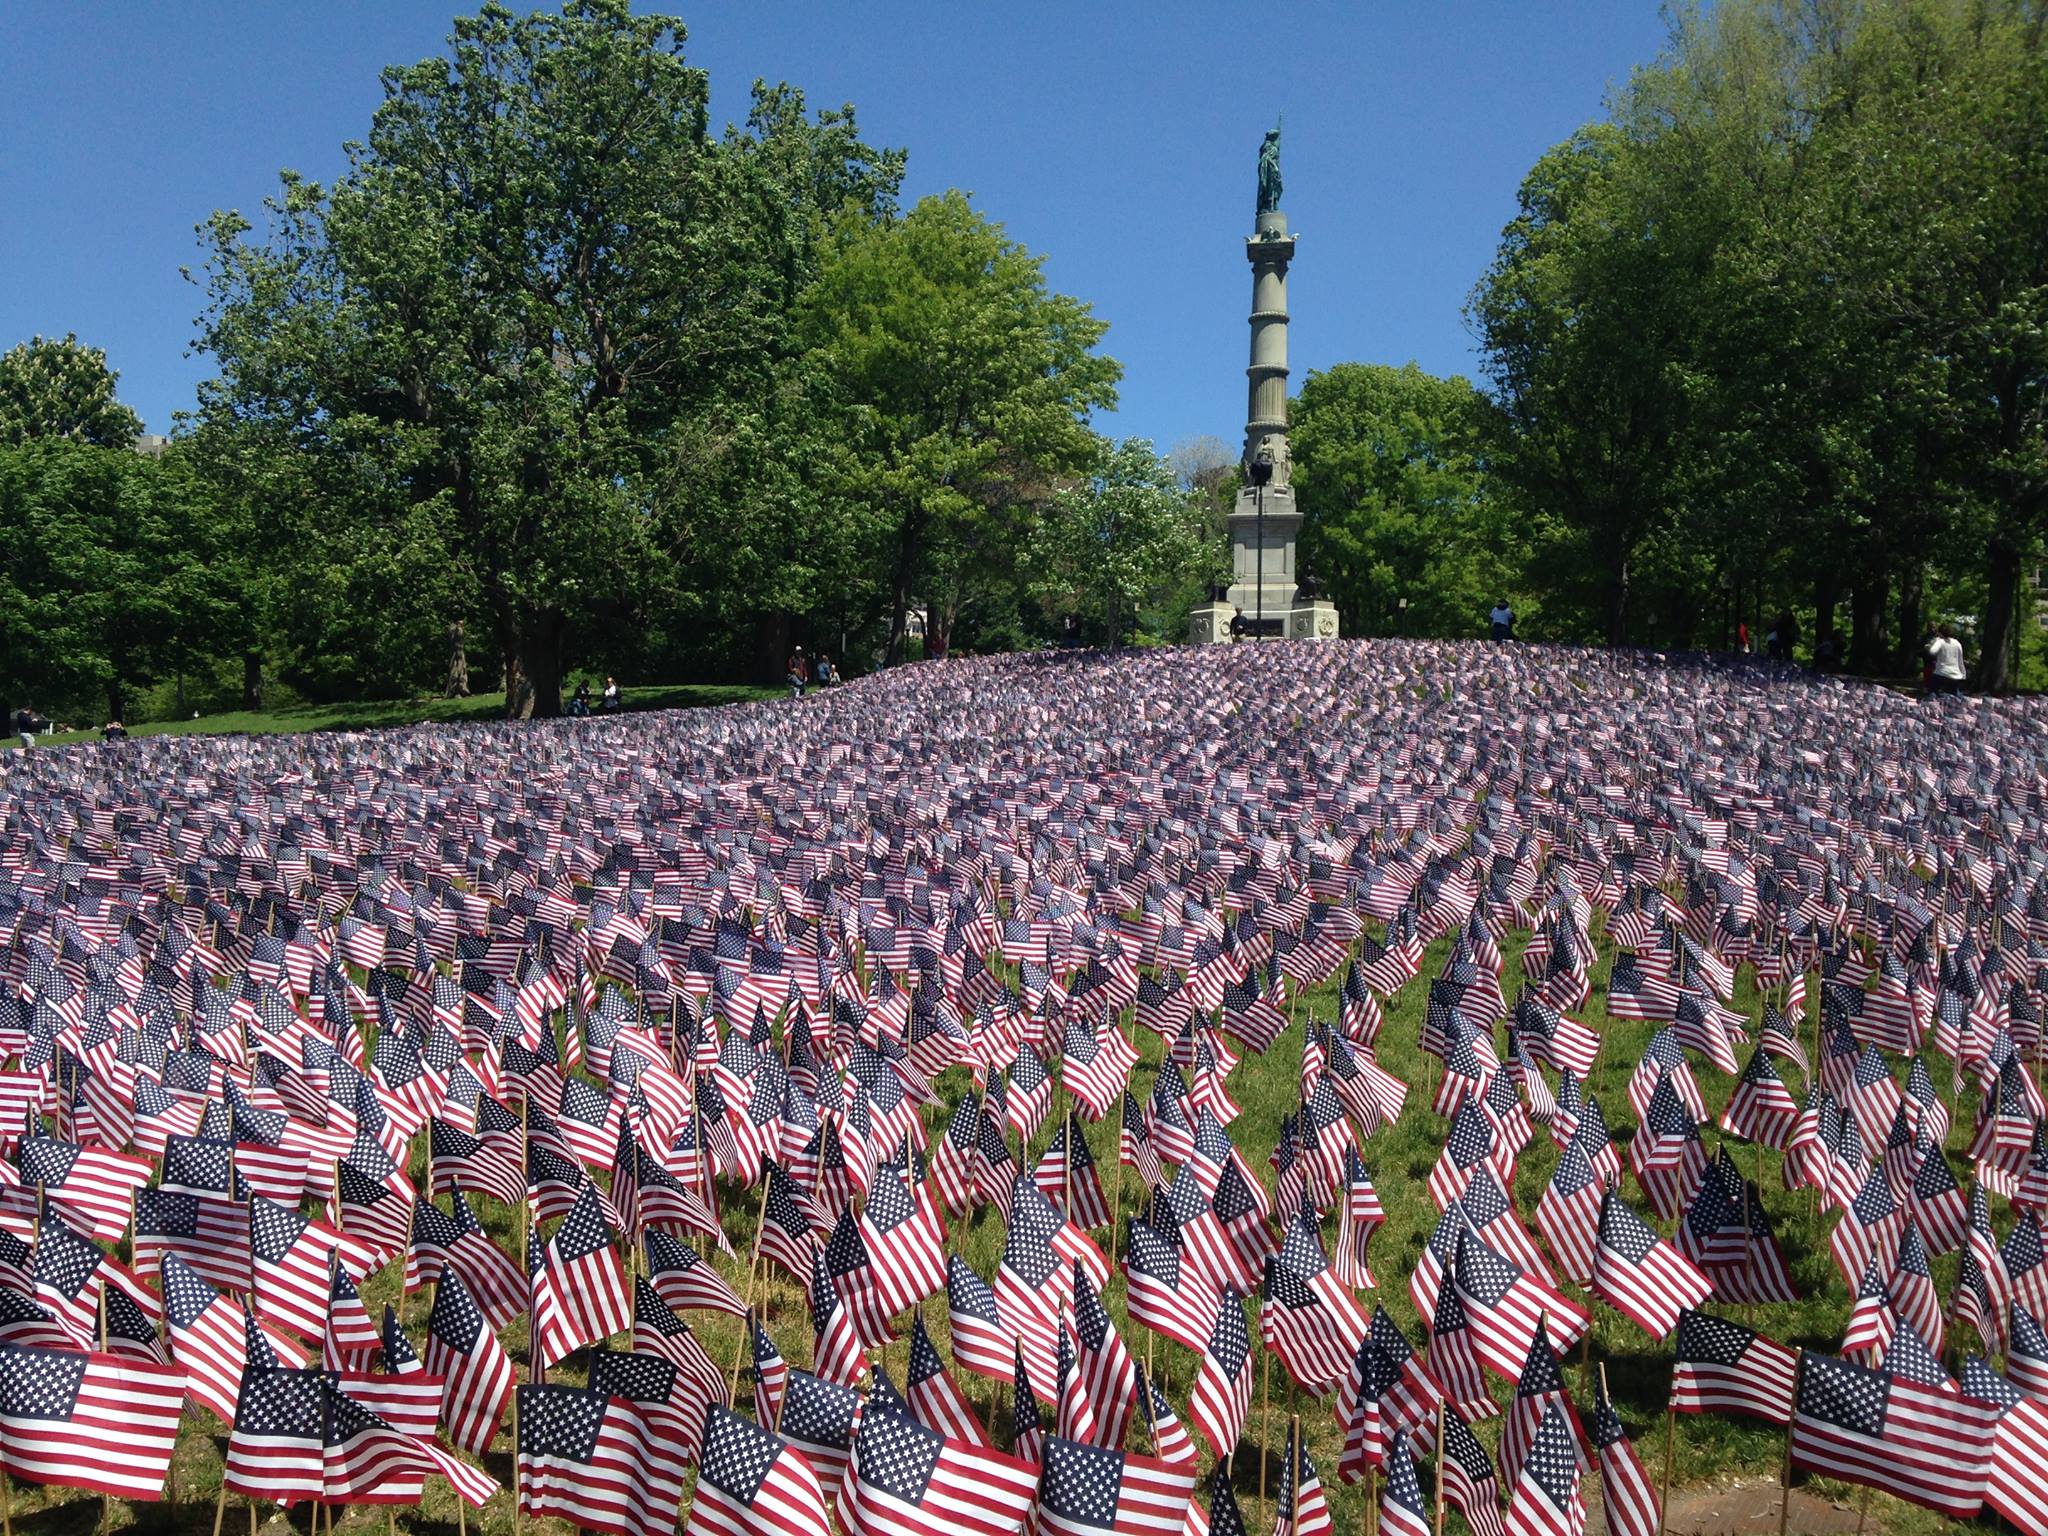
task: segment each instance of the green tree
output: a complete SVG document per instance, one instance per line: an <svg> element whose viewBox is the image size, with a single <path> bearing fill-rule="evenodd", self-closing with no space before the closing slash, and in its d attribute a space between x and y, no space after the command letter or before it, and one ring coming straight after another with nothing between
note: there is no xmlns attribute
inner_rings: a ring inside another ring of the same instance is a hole
<svg viewBox="0 0 2048 1536"><path fill-rule="evenodd" d="M1094 460L1090 412L1113 405L1120 366L1094 350L1106 328L1081 301L1048 291L1041 259L1009 239L958 191L924 199L900 218L878 220L843 213L834 223L816 283L804 304L807 337L819 348L838 403L842 451L836 463L835 489L866 509L866 535L882 549L890 661L904 656L909 608L921 595L930 609L933 641L944 647L963 603L995 581L1010 584L1033 515L1061 476L1079 473Z"/></svg>
<svg viewBox="0 0 2048 1536"><path fill-rule="evenodd" d="M208 301L200 336L223 370L201 402L208 420L267 445L347 461L311 480L367 497L369 584L402 579L413 562L384 558L443 534L444 600L481 609L514 715L558 713L569 646L634 625L676 592L722 570L737 457L770 458L789 310L805 280L816 197L888 197L901 162L861 147L848 114L826 114L792 147L800 100L759 92L753 130L720 143L707 132L708 80L682 58L683 31L671 17L632 15L624 0L573 0L558 14L517 18L497 4L456 22L448 56L384 72L385 99L343 177L328 190L287 174L262 236L239 214L218 213L206 228ZM761 524L758 500L737 519L751 538ZM431 616L442 632L465 616L458 605ZM324 613L362 595L337 589Z"/></svg>
<svg viewBox="0 0 2048 1536"><path fill-rule="evenodd" d="M0 681L14 697L33 696L51 713L58 707L85 710L103 703L109 718L128 718L133 689L203 655L236 594L231 571L220 555L220 526L208 491L184 454L147 459L129 451L59 440L0 450Z"/></svg>
<svg viewBox="0 0 2048 1536"><path fill-rule="evenodd" d="M1485 402L1465 379L1429 375L1412 363L1401 368L1351 363L1311 373L1291 408L1294 482L1303 517L1299 559L1341 611L1348 633L1469 636L1509 581L1501 527L1484 470Z"/></svg>
<svg viewBox="0 0 2048 1536"><path fill-rule="evenodd" d="M130 447L142 429L138 417L115 398L118 374L108 367L104 350L82 346L73 333L60 340L37 337L0 354L0 445L16 445L33 440L58 439L110 447Z"/></svg>
<svg viewBox="0 0 2048 1536"><path fill-rule="evenodd" d="M1055 492L1032 533L1030 551L1034 590L1058 612L1079 614L1101 623L1108 645L1119 646L1129 621L1146 599L1200 562L1203 551L1201 511L1147 439L1128 438L1114 444L1104 443L1084 482Z"/></svg>

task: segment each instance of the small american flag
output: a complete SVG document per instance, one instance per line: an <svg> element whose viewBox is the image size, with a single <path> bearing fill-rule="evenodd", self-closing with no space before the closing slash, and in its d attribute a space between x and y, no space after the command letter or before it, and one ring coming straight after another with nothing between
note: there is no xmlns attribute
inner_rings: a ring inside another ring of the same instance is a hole
<svg viewBox="0 0 2048 1536"><path fill-rule="evenodd" d="M1554 1403L1546 1410L1516 1482L1503 1527L1505 1536L1584 1536L1587 1514L1580 1490L1579 1452L1573 1432L1563 1410Z"/></svg>
<svg viewBox="0 0 2048 1536"><path fill-rule="evenodd" d="M1981 1505L1987 1485L1998 1414L1994 1406L1885 1372L1809 1352L1800 1358L1788 1458L1794 1467L1874 1487L1956 1519L1968 1519Z"/></svg>
<svg viewBox="0 0 2048 1536"><path fill-rule="evenodd" d="M1616 1412L1603 1382L1596 1401L1592 1434L1599 1461L1608 1530L1615 1536L1660 1536L1663 1526L1660 1500Z"/></svg>
<svg viewBox="0 0 2048 1536"><path fill-rule="evenodd" d="M1057 1536L1180 1536L1197 1479L1193 1469L1173 1466L1163 1461L1053 1438L1046 1443L1043 1474L1039 1487L1040 1528Z"/></svg>
<svg viewBox="0 0 2048 1536"><path fill-rule="evenodd" d="M702 1461L685 1536L831 1536L824 1494L808 1462L782 1437L715 1404L707 1414Z"/></svg>
<svg viewBox="0 0 2048 1536"><path fill-rule="evenodd" d="M1673 1410L1688 1413L1729 1413L1756 1417L1780 1426L1790 1423L1799 1358L1796 1352L1736 1323L1688 1309L1679 1315L1671 1403Z"/></svg>
<svg viewBox="0 0 2048 1536"><path fill-rule="evenodd" d="M614 1536L656 1536L673 1528L683 1488L673 1460L658 1445L666 1423L625 1398L568 1386L523 1384L517 1388L516 1414L519 1428L516 1463L520 1511L531 1516L559 1516L582 1528Z"/></svg>
<svg viewBox="0 0 2048 1536"><path fill-rule="evenodd" d="M1590 1293L1601 1298L1630 1318L1654 1338L1666 1338L1676 1326L1681 1311L1702 1305L1713 1293L1712 1284L1696 1265L1666 1243L1610 1189L1602 1208Z"/></svg>
<svg viewBox="0 0 2048 1536"><path fill-rule="evenodd" d="M512 1362L464 1283L459 1269L451 1264L443 1270L430 1315L427 1342L427 1370L444 1378L441 1420L455 1446L479 1455L489 1447L513 1393L515 1378Z"/></svg>
<svg viewBox="0 0 2048 1536"><path fill-rule="evenodd" d="M1039 1472L1036 1465L991 1449L952 1439L924 1425L899 1407L872 1400L862 1415L854 1443L851 1467L839 1502L840 1516L850 1536L948 1536L959 1531L971 1536L1018 1536L1032 1513Z"/></svg>
<svg viewBox="0 0 2048 1536"><path fill-rule="evenodd" d="M602 1341L632 1326L632 1302L595 1191L586 1187L547 1245L541 1268L531 1280L534 1288L535 1358L544 1365L564 1359L577 1347Z"/></svg>
<svg viewBox="0 0 2048 1536"><path fill-rule="evenodd" d="M109 1355L0 1345L0 1440L7 1470L14 1475L133 1500L159 1500L170 1468L185 1393L186 1375L182 1368Z"/></svg>
<svg viewBox="0 0 2048 1536"><path fill-rule="evenodd" d="M1241 1303L1235 1292L1225 1292L1220 1298L1190 1398L1189 1411L1194 1426L1205 1436L1217 1458L1231 1455L1249 1412L1252 1388L1251 1349Z"/></svg>

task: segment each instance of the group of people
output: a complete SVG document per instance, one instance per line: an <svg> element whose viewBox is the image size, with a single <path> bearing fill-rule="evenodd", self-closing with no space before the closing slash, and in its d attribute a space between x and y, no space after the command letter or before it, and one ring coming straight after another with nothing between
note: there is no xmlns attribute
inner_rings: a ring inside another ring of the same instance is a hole
<svg viewBox="0 0 2048 1536"><path fill-rule="evenodd" d="M837 672L828 653L819 653L813 661L801 644L793 648L786 663L786 679L792 699L802 698L812 682L823 688L844 680L842 675Z"/></svg>
<svg viewBox="0 0 2048 1536"><path fill-rule="evenodd" d="M572 718L587 718L592 714L591 689L589 679L580 681L573 695L567 711ZM617 715L622 709L621 693L615 677L607 675L598 707L598 712L607 715Z"/></svg>

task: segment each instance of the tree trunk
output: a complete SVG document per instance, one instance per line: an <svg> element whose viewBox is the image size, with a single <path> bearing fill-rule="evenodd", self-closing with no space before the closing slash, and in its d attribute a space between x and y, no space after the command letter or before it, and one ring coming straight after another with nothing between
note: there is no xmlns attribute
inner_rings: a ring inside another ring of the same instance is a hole
<svg viewBox="0 0 2048 1536"><path fill-rule="evenodd" d="M552 718L561 716L562 642L566 627L563 616L553 609L526 613L520 627L521 643L519 657L521 671L526 683L526 712L521 718Z"/></svg>
<svg viewBox="0 0 2048 1536"><path fill-rule="evenodd" d="M786 678L786 661L789 655L792 637L790 616L785 612L776 611L758 615L755 624L754 670L760 680L779 683Z"/></svg>
<svg viewBox="0 0 2048 1536"><path fill-rule="evenodd" d="M1988 551L1988 592L1977 678L1980 689L1987 692L2008 692L2015 683L2011 660L2018 616L2021 566L2019 551L2003 540L1993 540Z"/></svg>
<svg viewBox="0 0 2048 1536"><path fill-rule="evenodd" d="M449 649L445 696L453 698L467 697L470 691L468 662L466 652L465 621L459 618L448 624L447 633Z"/></svg>
<svg viewBox="0 0 2048 1536"><path fill-rule="evenodd" d="M112 721L126 721L125 698L125 690L117 671L109 680L107 685L108 719Z"/></svg>
<svg viewBox="0 0 2048 1536"><path fill-rule="evenodd" d="M1851 593L1851 644L1849 663L1851 670L1868 675L1877 675L1885 670L1887 655L1884 620L1889 587L1889 575L1881 571L1869 574L1857 582Z"/></svg>
<svg viewBox="0 0 2048 1536"><path fill-rule="evenodd" d="M1839 601L1839 582L1835 572L1829 571L1816 575L1814 587L1815 621L1811 639L1817 649L1822 640L1833 633L1835 622L1835 611Z"/></svg>
<svg viewBox="0 0 2048 1536"><path fill-rule="evenodd" d="M263 691L262 658L259 652L246 652L243 659L242 705L245 710L253 712L261 710L263 703Z"/></svg>
<svg viewBox="0 0 2048 1536"><path fill-rule="evenodd" d="M899 549L891 583L891 624L884 664L891 667L904 661L907 648L907 627L911 593L921 541L922 511L914 510L906 515L899 541Z"/></svg>
<svg viewBox="0 0 2048 1536"><path fill-rule="evenodd" d="M1630 592L1630 569L1628 555L1618 551L1610 560L1606 596L1606 622L1607 642L1608 646L1622 646L1628 643L1628 607Z"/></svg>
<svg viewBox="0 0 2048 1536"><path fill-rule="evenodd" d="M1901 574L1898 607L1898 643L1895 663L1899 669L1917 675L1923 627L1924 570L1917 562L1910 562Z"/></svg>

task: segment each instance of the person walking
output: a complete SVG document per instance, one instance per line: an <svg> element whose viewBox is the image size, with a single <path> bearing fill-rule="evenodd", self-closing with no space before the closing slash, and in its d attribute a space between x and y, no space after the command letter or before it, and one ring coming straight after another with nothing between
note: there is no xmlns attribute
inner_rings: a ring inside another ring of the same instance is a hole
<svg viewBox="0 0 2048 1536"><path fill-rule="evenodd" d="M32 705L25 701L15 710L13 722L23 748L27 749L35 747L35 735L43 726L34 712Z"/></svg>
<svg viewBox="0 0 2048 1536"><path fill-rule="evenodd" d="M1496 603L1490 613L1491 639L1497 642L1513 640L1514 613L1508 601L1504 598Z"/></svg>
<svg viewBox="0 0 2048 1536"><path fill-rule="evenodd" d="M1962 645L1949 624L1942 623L1927 647L1927 655L1931 663L1931 688L1934 695L1952 695L1960 692L1966 676Z"/></svg>

